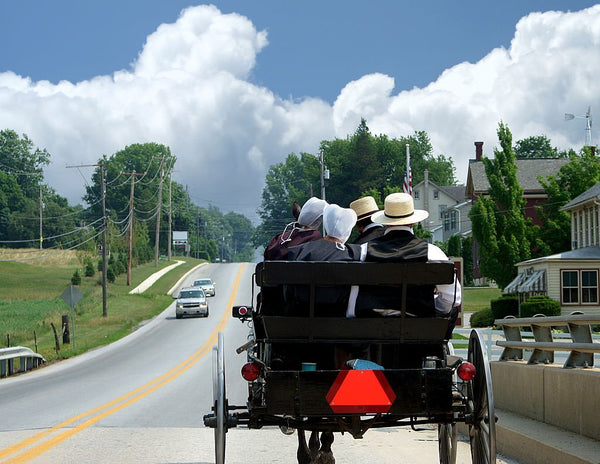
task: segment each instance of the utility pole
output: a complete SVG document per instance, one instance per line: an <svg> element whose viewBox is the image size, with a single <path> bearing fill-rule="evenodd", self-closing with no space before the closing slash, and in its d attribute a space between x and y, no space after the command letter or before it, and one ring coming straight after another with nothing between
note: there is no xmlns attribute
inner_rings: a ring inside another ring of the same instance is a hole
<svg viewBox="0 0 600 464"><path fill-rule="evenodd" d="M137 174L134 169L131 173L121 173L127 175L131 175L130 201L129 210L129 219L128 242L128 256L127 279L127 286L130 286L131 282L132 251L133 241L134 212L134 194L135 176L141 176L144 174Z"/></svg>
<svg viewBox="0 0 600 464"><path fill-rule="evenodd" d="M106 192L104 174L104 163L99 164L71 166L66 166L67 168L92 167L100 167L101 175L101 197L103 226L102 241L102 284L103 306L103 317L107 317L107 258L106 254L107 244L107 227L106 204L105 200L106 198Z"/></svg>
<svg viewBox="0 0 600 464"><path fill-rule="evenodd" d="M101 173L101 184L102 206L103 225L102 252L102 259L103 263L102 270L102 279L103 301L103 317L107 317L107 260L106 256L107 240L107 228L106 205L105 198L106 200L106 193L104 173L104 165L100 163Z"/></svg>
<svg viewBox="0 0 600 464"><path fill-rule="evenodd" d="M169 199L168 222L168 235L167 246L168 254L167 252L168 261L171 262L171 253L172 231L172 168L169 172Z"/></svg>
<svg viewBox="0 0 600 464"><path fill-rule="evenodd" d="M163 170L164 160L164 156L161 160L160 173L160 178L158 196L157 214L156 218L155 241L155 267L159 266L158 265L159 253L159 242L160 222L162 211L162 186L164 173Z"/></svg>
<svg viewBox="0 0 600 464"><path fill-rule="evenodd" d="M39 249L42 250L43 235L42 232L42 224L43 206L42 187L40 184L39 191L39 234L40 238Z"/></svg>

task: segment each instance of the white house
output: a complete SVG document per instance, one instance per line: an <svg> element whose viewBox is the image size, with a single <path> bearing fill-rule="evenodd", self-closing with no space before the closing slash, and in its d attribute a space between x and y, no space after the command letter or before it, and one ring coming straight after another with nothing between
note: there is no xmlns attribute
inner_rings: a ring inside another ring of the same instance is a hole
<svg viewBox="0 0 600 464"><path fill-rule="evenodd" d="M563 315L576 311L582 311L587 314L600 314L599 283L598 278L600 267L600 182L565 205L561 210L571 212L571 222L572 250L517 263L518 275L504 290L505 294L518 294L520 301L525 301L530 295L543 294L560 302Z"/></svg>
<svg viewBox="0 0 600 464"><path fill-rule="evenodd" d="M470 202L465 198L466 190L465 186L439 186L429 180L428 171L424 170L424 180L413 187L413 193L415 208L425 210L429 212L429 217L422 224L424 228L433 234L433 241L442 241L446 240L453 234L446 231L444 225L446 220L446 229L448 229L451 220L449 215L444 214L448 208L459 208L454 210L454 220L453 224L457 233L461 233L461 226L463 231L467 229L471 229L468 213L470 208Z"/></svg>

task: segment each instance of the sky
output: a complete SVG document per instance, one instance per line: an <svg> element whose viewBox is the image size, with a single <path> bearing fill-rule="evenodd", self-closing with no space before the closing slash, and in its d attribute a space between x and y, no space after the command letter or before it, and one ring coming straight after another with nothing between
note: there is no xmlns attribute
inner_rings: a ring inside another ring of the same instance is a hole
<svg viewBox="0 0 600 464"><path fill-rule="evenodd" d="M241 213L257 223L264 178L270 166L284 161L289 153L318 153L319 141L350 136L364 117L373 135L408 136L421 129L429 134L435 154L453 159L458 183L466 183L468 160L474 157L474 141L484 141L484 156L493 157L499 121L508 124L515 141L534 135L546 135L558 149L580 149L585 142L586 110L600 111L600 4L582 0L509 0L498 2L432 0L424 2L338 0L291 2L271 0L225 0L206 3L190 0L97 0L0 0L0 129L11 129L30 138L35 145L51 153L51 165L44 170L47 183L72 204L80 204L94 168L69 169L65 166L92 164L134 143L156 142L167 145L177 158L172 179L187 187L193 204ZM581 117L565 122L565 112ZM592 126L592 144L599 142Z"/></svg>

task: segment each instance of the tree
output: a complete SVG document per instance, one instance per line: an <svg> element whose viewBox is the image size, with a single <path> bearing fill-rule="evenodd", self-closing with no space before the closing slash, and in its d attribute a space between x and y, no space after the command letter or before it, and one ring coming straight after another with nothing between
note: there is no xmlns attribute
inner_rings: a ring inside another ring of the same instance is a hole
<svg viewBox="0 0 600 464"><path fill-rule="evenodd" d="M514 148L516 158L520 159L525 158L562 158L567 157L567 152L559 152L557 148L552 147L550 140L544 135L538 136L531 136L516 142Z"/></svg>
<svg viewBox="0 0 600 464"><path fill-rule="evenodd" d="M257 227L252 242L257 246L266 244L272 236L282 231L287 224L293 221L291 210L293 202L297 201L301 205L312 196L320 196L315 194L313 186L320 186L320 162L315 156L304 153L299 156L291 152L283 163L272 165L266 175L265 184L262 194L262 201L258 213L263 222Z"/></svg>
<svg viewBox="0 0 600 464"><path fill-rule="evenodd" d="M0 131L0 157L1 163L0 167L4 173L14 176L17 180L25 196L29 198L36 198L39 194L39 186L43 181L43 167L48 165L50 161L50 155L47 151L36 148L31 140L24 134L20 138L14 130L7 129Z"/></svg>
<svg viewBox="0 0 600 464"><path fill-rule="evenodd" d="M543 206L537 208L538 214L545 226L535 228L533 233L537 235L545 246L544 250L547 254L556 253L571 249L571 219L569 213L561 210L564 205L600 181L600 164L597 157L587 146L578 154L571 150L569 154L570 162L561 167L556 176L550 176L546 179L538 178L548 196Z"/></svg>
<svg viewBox="0 0 600 464"><path fill-rule="evenodd" d="M47 246L75 247L86 240L81 237L85 233L78 231L81 207L74 208L69 206L66 199L56 194L54 190L44 184L43 167L49 163L50 155L47 151L36 148L27 135L18 136L13 130L0 130L0 241L8 242L12 247L38 247L40 236L40 207L42 207L42 235L51 242Z"/></svg>
<svg viewBox="0 0 600 464"><path fill-rule="evenodd" d="M508 127L501 122L497 132L499 138L501 149L494 149L495 159L483 158L486 174L490 185L489 196L482 196L477 199L471 210L470 215L473 227L473 235L479 244L481 269L483 274L492 279L502 288L512 281L516 274L515 263L531 258L531 253L527 225L524 213L523 191L517 179L517 168L515 162L515 154L512 147L512 135Z"/></svg>

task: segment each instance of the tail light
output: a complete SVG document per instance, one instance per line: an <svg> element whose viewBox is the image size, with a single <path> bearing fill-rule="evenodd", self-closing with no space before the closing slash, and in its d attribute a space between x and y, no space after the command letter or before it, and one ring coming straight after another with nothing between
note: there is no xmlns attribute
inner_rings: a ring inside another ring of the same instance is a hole
<svg viewBox="0 0 600 464"><path fill-rule="evenodd" d="M247 381L253 381L257 379L255 378L258 378L260 372L260 368L257 364L253 363L247 363L242 367L241 372L241 374L243 378Z"/></svg>
<svg viewBox="0 0 600 464"><path fill-rule="evenodd" d="M467 362L462 362L457 370L458 377L464 381L469 381L474 378L476 374L476 370L475 366L471 363Z"/></svg>

